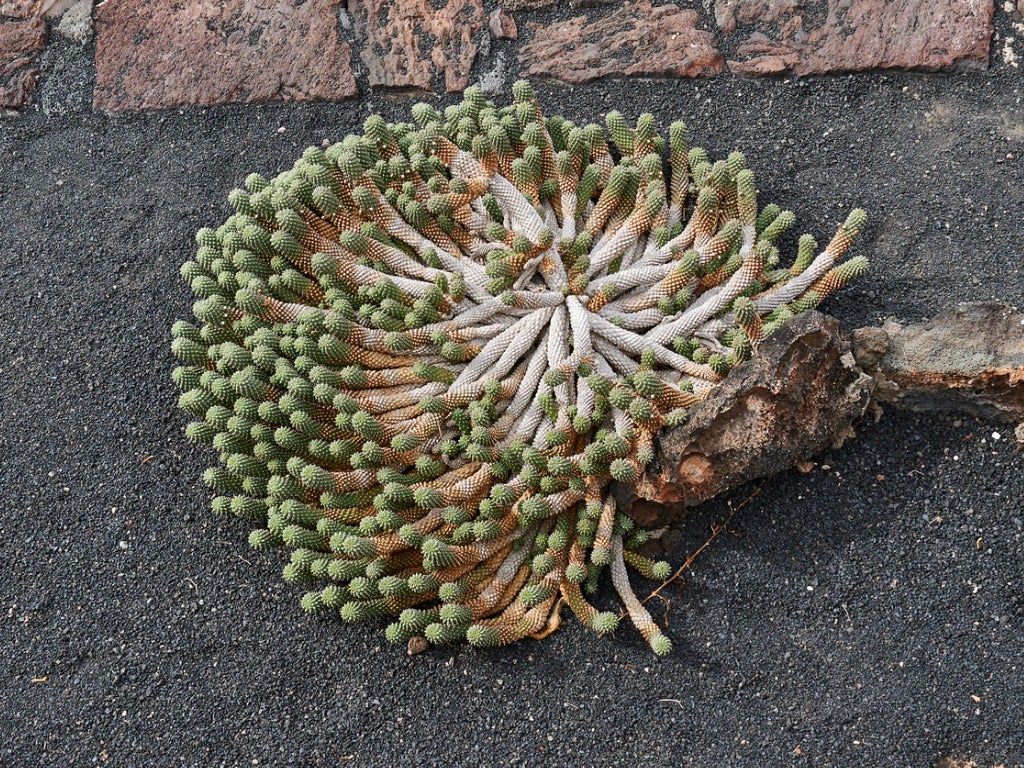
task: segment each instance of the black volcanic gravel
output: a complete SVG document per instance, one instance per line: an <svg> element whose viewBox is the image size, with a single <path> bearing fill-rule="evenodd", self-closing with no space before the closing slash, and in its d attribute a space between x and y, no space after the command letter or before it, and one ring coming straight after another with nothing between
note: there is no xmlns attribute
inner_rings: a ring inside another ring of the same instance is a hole
<svg viewBox="0 0 1024 768"><path fill-rule="evenodd" d="M384 642L381 627L343 625L302 615L297 590L280 580L281 555L249 551L244 524L212 517L199 476L211 457L185 442L170 375L169 326L188 314L192 299L177 273L199 227L224 218L226 192L251 170L272 173L292 162L304 146L354 130L372 109L397 117L408 107L376 96L361 103L199 109L110 117L88 110L88 51L76 62L50 63L42 91L50 115L34 110L0 121L0 465L0 765L218 766L222 765L931 766L949 756L1008 766L1024 766L1024 459L1011 448L1012 428L890 411L806 477L792 472L771 480L656 612L668 622L677 651L659 662L630 628L602 640L571 622L548 640L491 653L458 647L411 657ZM544 107L581 120L615 108L689 120L693 137L717 155L739 147L758 173L763 197L798 211L798 226L825 239L854 204L868 208L873 222L855 252L870 255L874 271L828 304L848 328L888 316L917 320L963 300L1001 299L1024 305L1024 88L1019 70L996 64L992 71L958 75L868 75L827 79L601 82L582 88L538 87ZM721 500L696 510L681 529L672 557L679 562L726 510Z"/></svg>

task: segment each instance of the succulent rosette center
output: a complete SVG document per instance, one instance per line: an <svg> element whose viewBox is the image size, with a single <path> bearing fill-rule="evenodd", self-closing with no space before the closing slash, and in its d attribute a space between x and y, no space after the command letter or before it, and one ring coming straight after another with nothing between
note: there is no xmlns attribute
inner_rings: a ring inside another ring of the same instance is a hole
<svg viewBox="0 0 1024 768"><path fill-rule="evenodd" d="M236 212L221 227L198 232L198 252L181 270L198 297L194 310L201 325L177 322L173 329L181 407L195 418L186 434L219 452L220 463L206 472L215 510L255 521L251 545L291 549L285 579L309 586L301 604L308 612L335 611L345 622L391 616L388 639L502 645L542 632L563 604L597 633L616 629L618 612L597 609L589 600L606 570L631 619L657 654L668 653L672 644L632 592L627 567L652 580L668 577L669 566L640 554L648 536L612 500L610 482L633 483L653 456L659 430L684 422L688 408L708 396L730 369L755 353L760 342L797 313L812 308L867 267L863 258L840 261L865 222L864 212L854 210L822 252L809 234L800 238L794 264L781 267L777 244L795 216L771 204L759 209L753 173L739 152L713 163L677 121L662 138L649 114L630 125L618 111L606 114L606 128L543 116L529 84L519 82L511 106L496 107L475 88L442 112L422 103L413 108L414 123L368 118L363 131L325 149L309 148L294 167L270 181L254 173L228 197Z"/></svg>

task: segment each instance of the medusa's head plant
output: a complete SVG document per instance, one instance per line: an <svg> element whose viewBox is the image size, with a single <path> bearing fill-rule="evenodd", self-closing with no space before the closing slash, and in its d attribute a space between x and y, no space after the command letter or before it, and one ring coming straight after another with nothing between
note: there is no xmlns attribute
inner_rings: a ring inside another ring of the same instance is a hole
<svg viewBox="0 0 1024 768"><path fill-rule="evenodd" d="M650 114L631 125L619 112L608 112L604 127L543 115L528 83L518 82L512 105L497 107L476 88L443 112L423 103L412 108L413 123L367 118L363 131L323 150L309 147L293 168L269 180L255 173L228 196L236 212L219 227L198 232L198 252L181 270L196 295L197 325L178 321L172 331L180 405L192 418L186 435L217 450L219 463L205 472L215 511L252 520L251 546L291 550L285 580L305 586L304 610L337 613L345 622L389 618L388 639L498 646L538 633L562 603L598 634L615 630L620 616L588 601L606 570L632 621L658 655L672 644L632 592L627 568L653 579L666 578L669 566L639 553L648 535L614 504L609 482L632 482L652 456L658 430L677 424L768 336L797 313L810 309L867 267L863 257L840 262L866 218L855 209L822 251L804 234L791 266L782 265L776 244L795 218L775 205L759 207L754 175L739 152L713 163L677 121L660 137Z"/></svg>

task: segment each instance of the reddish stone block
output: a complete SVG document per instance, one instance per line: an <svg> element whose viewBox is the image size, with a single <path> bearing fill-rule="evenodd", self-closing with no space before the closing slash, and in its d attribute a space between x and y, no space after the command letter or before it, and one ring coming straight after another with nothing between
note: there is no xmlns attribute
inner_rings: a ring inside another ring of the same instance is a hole
<svg viewBox="0 0 1024 768"><path fill-rule="evenodd" d="M96 7L96 81L94 100L97 107L112 111L235 102L323 100L340 100L356 95L357 89L350 63L350 47L340 39L337 16L340 0L308 0L300 5L272 0L223 0L215 3L177 2L173 0L107 0Z"/></svg>
<svg viewBox="0 0 1024 768"><path fill-rule="evenodd" d="M720 72L725 64L712 34L698 28L700 18L696 11L669 4L654 6L647 0L636 0L592 21L580 16L550 25L531 23L532 40L520 49L520 61L526 75L552 77L571 83L583 83L607 76L668 76L689 77Z"/></svg>
<svg viewBox="0 0 1024 768"><path fill-rule="evenodd" d="M515 40L518 36L518 28L513 16L501 8L496 8L490 14L488 20L488 29L495 38Z"/></svg>
<svg viewBox="0 0 1024 768"><path fill-rule="evenodd" d="M34 92L39 75L38 56L45 45L47 37L46 23L40 17L13 21L0 21L0 109L20 109L29 102Z"/></svg>
<svg viewBox="0 0 1024 768"><path fill-rule="evenodd" d="M28 18L45 17L53 18L60 17L76 0L0 0L0 16L8 16L18 18Z"/></svg>
<svg viewBox="0 0 1024 768"><path fill-rule="evenodd" d="M33 7L35 4L35 0L8 0L5 2L0 2L0 15L9 17L20 18L27 18L33 15Z"/></svg>
<svg viewBox="0 0 1024 768"><path fill-rule="evenodd" d="M723 32L730 34L735 31L738 25L746 25L756 23L767 23L778 24L802 9L802 0L715 0L714 10L716 23Z"/></svg>
<svg viewBox="0 0 1024 768"><path fill-rule="evenodd" d="M989 0L811 0L720 0L716 5L716 20L726 33L757 23L762 31L753 32L738 46L736 60L729 61L730 70L746 74L791 73L801 75L897 68L929 70L987 66L994 4ZM813 17L821 22L807 21Z"/></svg>
<svg viewBox="0 0 1024 768"><path fill-rule="evenodd" d="M434 75L443 71L445 88L448 92L464 90L468 86L470 71L479 47L479 34L486 22L481 0L351 0L348 7L354 16L357 32L362 41L361 58L367 67L370 85L401 89L432 90Z"/></svg>

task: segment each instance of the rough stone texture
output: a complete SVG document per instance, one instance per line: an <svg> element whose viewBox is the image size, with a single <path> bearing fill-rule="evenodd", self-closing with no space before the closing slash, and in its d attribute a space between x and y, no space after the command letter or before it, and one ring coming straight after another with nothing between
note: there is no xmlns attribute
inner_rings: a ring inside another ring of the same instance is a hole
<svg viewBox="0 0 1024 768"><path fill-rule="evenodd" d="M437 7L429 0L353 0L348 6L354 17L358 36L362 39L361 58L367 67L370 85L399 89L432 90L436 72L444 72L444 87L448 92L461 91L469 85L470 71L479 47L479 33L486 22L481 0L448 0Z"/></svg>
<svg viewBox="0 0 1024 768"><path fill-rule="evenodd" d="M686 425L661 433L656 443L656 456L633 489L617 488L619 499L630 506L632 516L645 525L679 516L681 507L695 505L750 480L778 473L852 435L851 425L862 416L870 404L875 382L858 368L836 320L813 311L798 318L766 341L753 359L734 369L709 399L693 408Z"/></svg>
<svg viewBox="0 0 1024 768"><path fill-rule="evenodd" d="M755 24L768 31L754 31L738 46L736 59L729 62L730 70L745 74L773 74L789 72L799 75L892 68L939 69L987 66L994 8L993 0L826 0L728 0L716 4L716 19L724 31L734 31L738 25ZM812 16L824 18L819 24L807 20Z"/></svg>
<svg viewBox="0 0 1024 768"><path fill-rule="evenodd" d="M727 34L734 32L738 25L746 25L754 23L771 23L776 24L802 9L802 0L716 0L714 7L715 20L720 29Z"/></svg>
<svg viewBox="0 0 1024 768"><path fill-rule="evenodd" d="M46 23L40 18L36 17L12 21L0 21L0 109L20 109L28 103L35 89L39 75L38 56L45 44L47 36Z"/></svg>
<svg viewBox="0 0 1024 768"><path fill-rule="evenodd" d="M309 0L301 5L270 0L226 0L216 3L184 3L173 0L107 0L95 8L97 41L95 102L98 107L112 111L192 105L279 100L339 100L356 95L357 89L350 65L350 47L339 38L337 15L339 0Z"/></svg>
<svg viewBox="0 0 1024 768"><path fill-rule="evenodd" d="M14 0L6 2L0 2L0 16L5 16L17 18L26 18L33 15L33 6L36 4L31 0Z"/></svg>
<svg viewBox="0 0 1024 768"><path fill-rule="evenodd" d="M87 43L92 36L92 12L93 4L92 0L78 0L66 9L54 27L56 33L81 45Z"/></svg>
<svg viewBox="0 0 1024 768"><path fill-rule="evenodd" d="M723 67L723 58L716 48L713 35L698 28L700 18L696 11L669 4L654 6L647 0L636 0L591 22L583 15L548 25L529 23L534 37L520 49L520 59L525 75L557 78L570 83L585 83L608 75L689 77L720 72Z"/></svg>
<svg viewBox="0 0 1024 768"><path fill-rule="evenodd" d="M880 328L862 328L853 333L853 348L857 362L878 381L876 400L916 410L935 411L959 411L1014 424L1024 421L1024 315L1004 304L988 302L962 305L923 324L903 325L890 320Z"/></svg>
<svg viewBox="0 0 1024 768"><path fill-rule="evenodd" d="M508 39L515 40L518 36L518 28L513 16L501 8L496 8L490 14L488 20L488 26L489 30L494 37L500 39Z"/></svg>
<svg viewBox="0 0 1024 768"><path fill-rule="evenodd" d="M0 3L0 15L21 18L27 18L44 17L55 18L61 15L77 1L75 0L9 0Z"/></svg>

